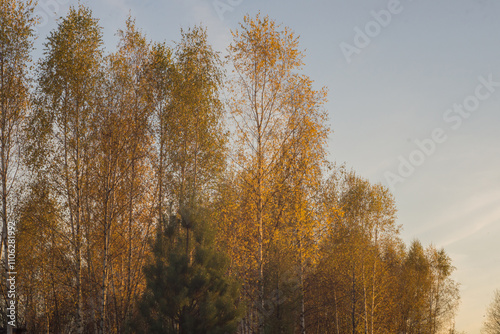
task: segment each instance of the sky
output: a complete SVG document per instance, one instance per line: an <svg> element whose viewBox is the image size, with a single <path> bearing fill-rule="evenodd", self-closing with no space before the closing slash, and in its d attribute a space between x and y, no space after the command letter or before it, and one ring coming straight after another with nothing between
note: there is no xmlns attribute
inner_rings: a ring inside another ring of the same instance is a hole
<svg viewBox="0 0 500 334"><path fill-rule="evenodd" d="M304 72L314 80L316 88L329 87L329 101L326 106L332 131L328 144L329 159L339 164L344 163L363 177L389 187L395 196L398 209L398 223L403 225L402 238L407 244L415 239L444 248L451 257L456 268L454 279L460 283L461 303L456 319L456 329L471 334L479 333L485 311L493 296L493 291L500 288L500 93L500 2L495 0L368 0L360 1L336 0L288 1L233 0L80 0L84 4L90 6L103 27L105 47L110 52L114 50L118 41L116 31L123 28L128 14L136 18L136 25L153 41L164 41L171 45L180 39L180 29L199 24L206 26L212 46L224 55L231 39L230 31L236 29L245 14L255 15L259 11L291 29L300 36L300 47L306 51ZM79 3L75 0L40 0L36 11L40 18L37 28L41 37L36 41L35 59L42 54L44 37L56 26L56 19L66 14L69 6Z"/></svg>

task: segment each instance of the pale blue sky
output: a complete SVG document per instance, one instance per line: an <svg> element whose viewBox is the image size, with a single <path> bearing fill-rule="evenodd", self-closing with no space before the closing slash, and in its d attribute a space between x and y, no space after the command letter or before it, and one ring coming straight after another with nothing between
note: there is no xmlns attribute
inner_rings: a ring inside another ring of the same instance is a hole
<svg viewBox="0 0 500 334"><path fill-rule="evenodd" d="M208 27L209 37L215 48L223 53L230 40L230 29L234 29L246 13L253 15L259 11L290 27L301 36L299 45L306 50L305 71L316 83L317 87L326 86L330 89L328 107L333 133L329 141L330 159L339 163L345 162L362 176L389 186L387 173L397 176L401 159L423 162L393 187L399 212L399 222L404 228L402 235L406 243L417 237L425 244L443 246L452 257L456 268L455 279L461 283L462 303L456 319L457 329L473 334L479 333L485 309L489 303L494 289L500 288L500 108L500 86L478 88L482 96L489 93L466 119L460 116L461 124L455 129L442 118L454 104L473 103L480 77L487 81L500 82L500 2L493 0L367 0L355 3L347 0L286 1L238 0L88 0L83 2L91 7L104 28L106 48L112 51L117 43L116 30L123 27L129 10L149 39L169 42L179 40L179 29L201 23ZM39 12L43 17L39 30L42 37L55 27L54 18L65 14L69 5L76 4L76 0L39 0ZM348 64L340 46L344 43L355 46L355 27L364 32L367 23L371 31L370 44L360 48ZM438 143L428 156L421 154L415 140L430 139L435 129L440 129L445 140ZM394 11L388 24L377 25L372 13L390 8ZM216 3L229 5L232 10L219 15L214 7ZM36 44L41 47L42 38Z"/></svg>

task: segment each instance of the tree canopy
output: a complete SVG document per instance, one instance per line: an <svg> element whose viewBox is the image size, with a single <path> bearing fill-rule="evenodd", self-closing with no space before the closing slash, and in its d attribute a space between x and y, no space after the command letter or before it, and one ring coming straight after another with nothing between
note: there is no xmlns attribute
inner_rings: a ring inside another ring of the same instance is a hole
<svg viewBox="0 0 500 334"><path fill-rule="evenodd" d="M482 328L481 333L488 334L496 334L500 333L500 290L495 290L491 304L488 307L486 313L486 318L483 324Z"/></svg>
<svg viewBox="0 0 500 334"><path fill-rule="evenodd" d="M17 325L32 333L436 333L451 331L459 299L458 285L452 278L454 267L446 251L416 240L407 245L402 241L394 197L383 185L373 184L354 172L328 161L328 135L327 88L319 87L304 71L305 54L300 47L298 35L265 15L247 16L233 33L226 60L210 45L207 31L202 25L181 30L180 40L172 45L148 40L130 16L118 32L119 43L111 54L104 50L103 30L90 8L83 5L72 7L46 39L44 54L32 72L28 71L33 37L33 5L17 0L0 1L0 158L3 276L6 272L7 222L11 219L17 223L18 260ZM6 285L2 285L2 310L7 308ZM494 325L494 306L488 320Z"/></svg>

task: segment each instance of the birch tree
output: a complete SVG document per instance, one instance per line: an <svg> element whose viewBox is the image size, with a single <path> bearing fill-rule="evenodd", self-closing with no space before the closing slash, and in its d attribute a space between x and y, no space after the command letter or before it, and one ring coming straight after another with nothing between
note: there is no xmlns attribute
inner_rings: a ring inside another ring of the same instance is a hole
<svg viewBox="0 0 500 334"><path fill-rule="evenodd" d="M226 138L223 128L223 111L220 99L220 93L223 78L222 65L218 53L214 51L208 42L206 29L200 27L195 27L186 31L181 30L181 40L174 49L174 59L170 74L171 90L170 100L168 106L166 128L167 134L163 139L163 143L168 149L166 153L167 164L165 174L167 187L176 208L181 208L185 205L189 206L202 199L207 200L210 196L216 179L223 169L224 165Z"/></svg>
<svg viewBox="0 0 500 334"><path fill-rule="evenodd" d="M153 113L152 101L150 97L148 75L151 47L142 33L136 28L134 19L128 17L125 30L119 30L118 35L120 39L117 50L107 58L107 93L102 109L95 119L96 156L99 158L95 165L99 196L95 198L100 223L98 238L102 250L98 254L101 264L96 267L101 269L99 327L101 331L106 332L110 329L117 330L129 319L134 305L142 290L144 281L141 269L148 251L147 241L154 229L152 225L154 186L151 161L152 139L149 127L149 121Z"/></svg>
<svg viewBox="0 0 500 334"><path fill-rule="evenodd" d="M29 186L19 210L18 230L16 236L17 249L16 264L24 272L17 280L18 299L19 303L18 321L19 327L24 327L30 332L63 332L72 322L71 315L66 311L73 309L71 294L67 292L71 287L74 273L71 269L74 263L68 254L72 252L70 245L65 241L67 236L63 229L64 225L60 219L60 209L51 189L50 183L41 176L37 176Z"/></svg>
<svg viewBox="0 0 500 334"><path fill-rule="evenodd" d="M483 324L481 331L481 333L488 334L496 334L500 333L500 290L496 290L493 297L492 301L487 309L486 319Z"/></svg>
<svg viewBox="0 0 500 334"><path fill-rule="evenodd" d="M240 29L233 32L233 42L229 48L229 59L233 69L233 76L229 87L230 97L229 106L236 130L237 141L235 155L233 160L242 182L248 190L249 210L250 216L248 234L257 240L254 250L257 265L258 303L260 310L259 330L263 332L264 326L265 293L266 295L264 271L268 261L266 253L276 231L276 210L273 214L273 201L279 192L283 195L284 183L290 183L293 175L297 177L301 174L300 169L314 164L321 165L324 140L328 129L324 127L325 114L321 107L326 97L325 90L314 91L310 78L297 74L302 65L303 55L298 47L298 39L289 28L281 28L271 19L258 15L254 18L245 17ZM307 157L308 153L315 151L316 157ZM294 240L300 241L301 237L299 232ZM296 169L291 166L301 161ZM304 138L308 137L312 140L309 144Z"/></svg>
<svg viewBox="0 0 500 334"><path fill-rule="evenodd" d="M160 44L155 45L152 56L151 75L152 90L156 112L153 127L157 139L156 148L156 173L158 177L158 215L160 223L168 208L169 214L181 213L192 206L207 206L213 198L215 186L224 169L227 136L224 131L223 110L220 98L223 76L221 59L208 42L206 30L200 26L185 31L181 29L181 39L172 50ZM185 252L191 254L190 231L192 227L188 224L183 226L186 234Z"/></svg>
<svg viewBox="0 0 500 334"><path fill-rule="evenodd" d="M29 72L30 54L33 47L33 41L34 37L32 29L36 23L33 15L34 5L32 1L5 0L0 2L0 184L1 218L0 257L3 269L7 262L7 223L13 219L13 191L19 190L19 180L21 175L23 127L28 111L30 96L29 90L30 86Z"/></svg>
<svg viewBox="0 0 500 334"><path fill-rule="evenodd" d="M83 236L85 225L90 223L84 219L84 204L92 186L89 182L89 173L93 160L91 154L91 119L95 111L102 81L102 65L103 57L101 29L88 8L81 6L70 8L68 15L61 20L56 30L51 32L45 45L44 56L40 63L39 78L39 92L43 110L52 122L52 136L53 154L49 169L49 178L55 189L57 198L61 205L62 214L72 251L74 278L74 303L77 307L74 311L74 324L77 333L84 333L84 299L82 285L84 264L82 260L85 243Z"/></svg>
<svg viewBox="0 0 500 334"><path fill-rule="evenodd" d="M163 220L166 216L167 204L166 174L167 168L167 156L169 149L167 140L168 132L168 127L171 95L172 75L171 75L173 63L172 56L172 50L164 43L155 43L152 47L147 71L148 75L151 103L153 109L153 113L150 128L155 144L152 159L156 176L157 192L156 204L157 208L157 224L161 226Z"/></svg>

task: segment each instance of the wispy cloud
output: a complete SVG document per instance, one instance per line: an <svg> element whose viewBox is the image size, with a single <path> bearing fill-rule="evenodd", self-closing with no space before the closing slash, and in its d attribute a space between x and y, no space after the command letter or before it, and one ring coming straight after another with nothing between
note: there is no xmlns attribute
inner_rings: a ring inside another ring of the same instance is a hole
<svg viewBox="0 0 500 334"><path fill-rule="evenodd" d="M500 223L500 197L498 195L495 197L491 197L487 199L484 199L484 202L473 201L468 207L466 207L458 213L454 213L450 218L440 224L450 224L454 221L465 219L471 223L464 224L453 232L445 239L438 243L440 247L445 247L468 238L490 225L494 223Z"/></svg>
<svg viewBox="0 0 500 334"><path fill-rule="evenodd" d="M464 220L476 222L493 209L496 209L495 204L500 204L500 191L493 190L489 191L486 191L480 194L471 195L470 197L455 205L451 209L449 206L433 220L432 224L426 225L420 230L414 232L418 235L425 234L434 230L440 227L449 226L456 226L457 222L463 222Z"/></svg>

